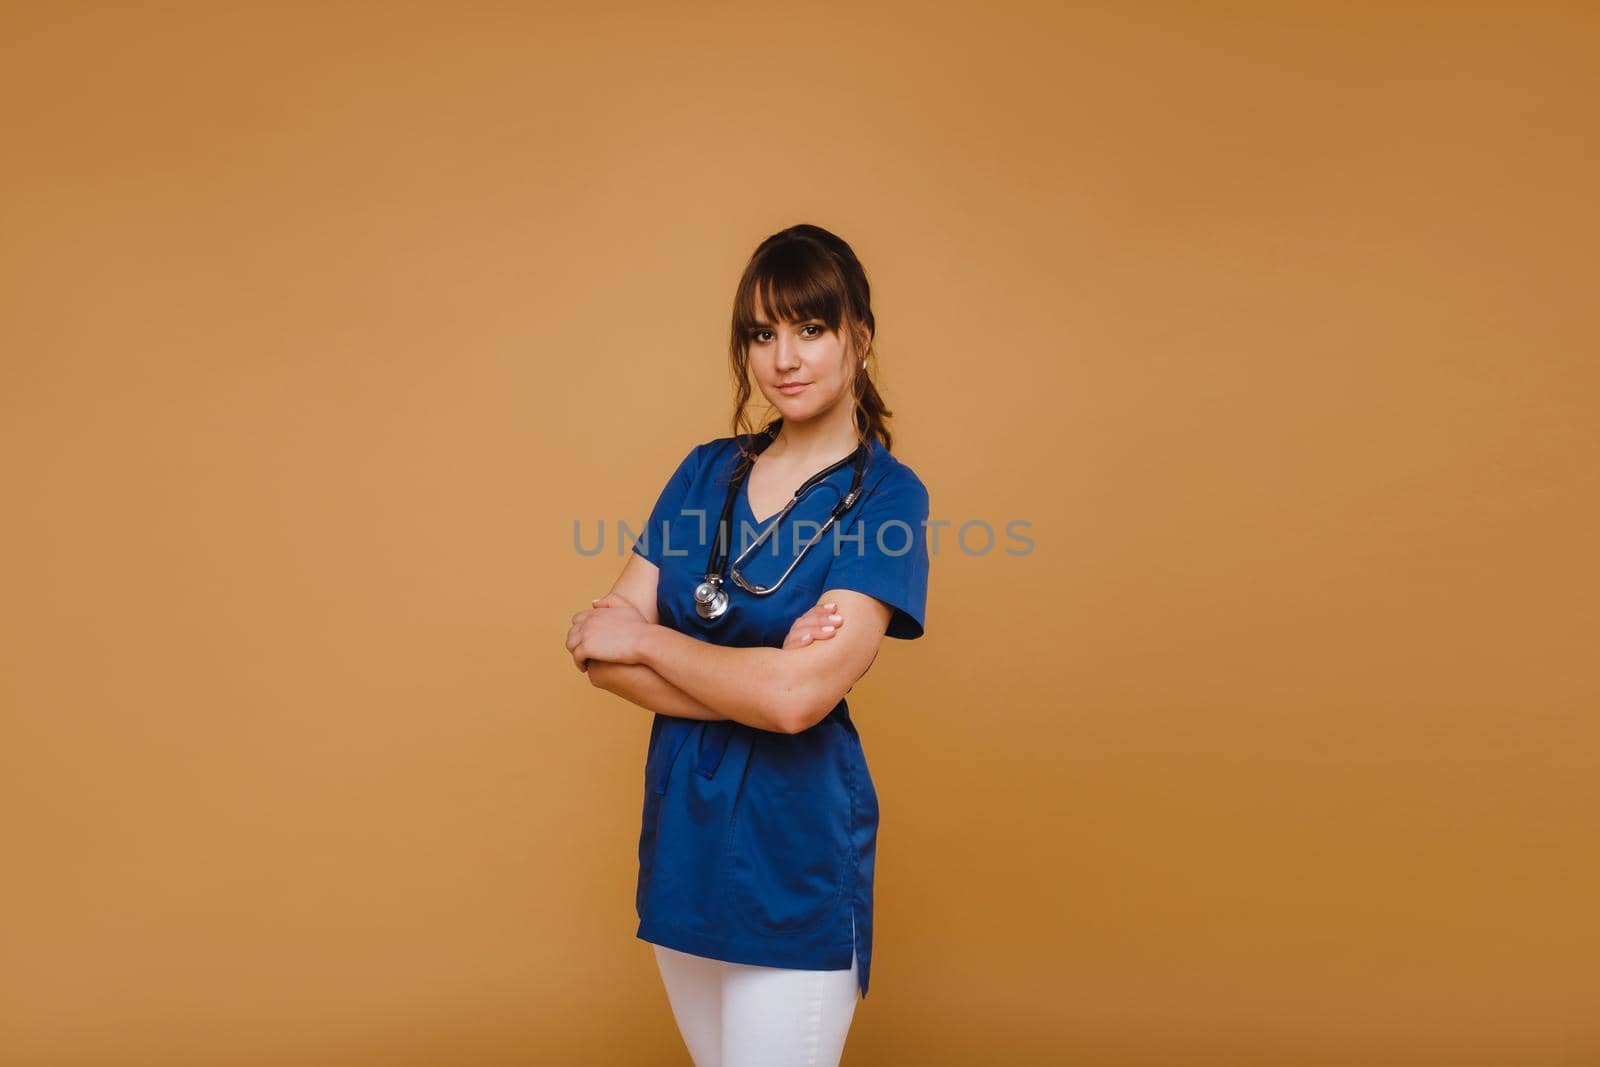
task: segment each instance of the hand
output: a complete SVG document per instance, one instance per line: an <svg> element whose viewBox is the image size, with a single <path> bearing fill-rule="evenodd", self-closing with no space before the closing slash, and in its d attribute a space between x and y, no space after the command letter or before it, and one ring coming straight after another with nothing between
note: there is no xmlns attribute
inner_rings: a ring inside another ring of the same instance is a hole
<svg viewBox="0 0 1600 1067"><path fill-rule="evenodd" d="M600 598L591 601L592 605L599 608L619 608L630 612L641 621L646 621L643 615L635 605L621 594L613 591Z"/></svg>
<svg viewBox="0 0 1600 1067"><path fill-rule="evenodd" d="M781 647L786 650L805 647L814 641L830 639L843 622L843 617L837 611L836 603L830 602L814 607L795 620Z"/></svg>
<svg viewBox="0 0 1600 1067"><path fill-rule="evenodd" d="M566 648L572 653L575 667L581 672L587 672L590 659L621 663L632 663L638 660L638 642L648 622L633 604L620 594L614 592L592 601L593 608L575 614L566 641Z"/></svg>

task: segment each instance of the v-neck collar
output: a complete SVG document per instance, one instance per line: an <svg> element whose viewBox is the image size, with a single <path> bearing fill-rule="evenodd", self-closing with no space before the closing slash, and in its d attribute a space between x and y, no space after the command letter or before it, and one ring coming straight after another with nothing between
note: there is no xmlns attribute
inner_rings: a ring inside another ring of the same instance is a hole
<svg viewBox="0 0 1600 1067"><path fill-rule="evenodd" d="M742 480L737 496L737 504L755 524L758 533L765 529L782 511L792 498L793 494L772 514L763 519L755 516L748 496L749 474L753 472L753 462L750 470ZM849 472L853 469L848 462L841 467L828 475L820 484L827 484L841 474ZM868 442L869 450L873 448L875 442ZM807 478L814 477L817 472L813 472ZM823 470L832 463L818 469ZM869 461L873 458L869 455Z"/></svg>
<svg viewBox="0 0 1600 1067"><path fill-rule="evenodd" d="M782 506L775 512L764 519L755 516L749 500L748 491L749 479L748 474L742 481L738 495L738 502L742 507L745 515L749 517L754 523L758 532L766 527L782 510ZM785 504L789 503L786 499Z"/></svg>

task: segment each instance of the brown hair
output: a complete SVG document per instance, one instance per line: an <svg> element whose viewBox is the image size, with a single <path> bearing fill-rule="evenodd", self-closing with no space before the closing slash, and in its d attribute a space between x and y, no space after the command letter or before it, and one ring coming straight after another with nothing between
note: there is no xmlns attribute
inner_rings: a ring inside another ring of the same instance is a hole
<svg viewBox="0 0 1600 1067"><path fill-rule="evenodd" d="M796 224L768 237L754 251L738 283L733 305L729 368L736 388L731 428L742 455L734 476L742 475L755 458L748 439L756 433L747 410L751 394L748 349L756 321L757 297L768 313L783 321L822 320L834 333L846 332L846 352L853 370L851 380L858 444L877 438L886 450L892 449L892 434L886 422L891 415L863 362L875 355L875 320L870 303L870 288L864 269L848 243L832 233L815 225ZM760 434L775 434L782 420L776 416L765 423Z"/></svg>

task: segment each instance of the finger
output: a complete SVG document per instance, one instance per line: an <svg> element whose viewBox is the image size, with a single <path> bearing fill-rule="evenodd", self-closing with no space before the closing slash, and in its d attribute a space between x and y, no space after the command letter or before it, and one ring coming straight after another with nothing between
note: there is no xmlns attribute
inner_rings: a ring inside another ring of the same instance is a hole
<svg viewBox="0 0 1600 1067"><path fill-rule="evenodd" d="M791 630L805 630L814 628L822 624L822 618L813 611L808 611L796 619L791 626Z"/></svg>
<svg viewBox="0 0 1600 1067"><path fill-rule="evenodd" d="M823 629L827 624L821 619L802 619L797 622L790 632L797 639L802 633L813 637L822 636L827 636L831 634L824 634Z"/></svg>
<svg viewBox="0 0 1600 1067"><path fill-rule="evenodd" d="M807 613L808 617L814 617L816 626L831 625L837 628L843 621L842 614L837 611L836 603L829 603L816 606Z"/></svg>

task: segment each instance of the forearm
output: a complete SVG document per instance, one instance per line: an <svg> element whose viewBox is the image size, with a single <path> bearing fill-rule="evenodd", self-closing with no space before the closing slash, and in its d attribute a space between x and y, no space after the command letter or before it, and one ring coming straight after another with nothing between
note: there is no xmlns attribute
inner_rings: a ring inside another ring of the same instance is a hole
<svg viewBox="0 0 1600 1067"><path fill-rule="evenodd" d="M663 679L721 717L767 731L792 732L803 697L803 680L795 670L793 658L780 649L765 647L726 647L702 641L662 625L649 627L639 649L639 663L650 668Z"/></svg>
<svg viewBox="0 0 1600 1067"><path fill-rule="evenodd" d="M641 664L629 664L590 660L587 671L592 685L617 695L647 710L682 718L719 720L727 717L701 703L662 677L651 667Z"/></svg>

